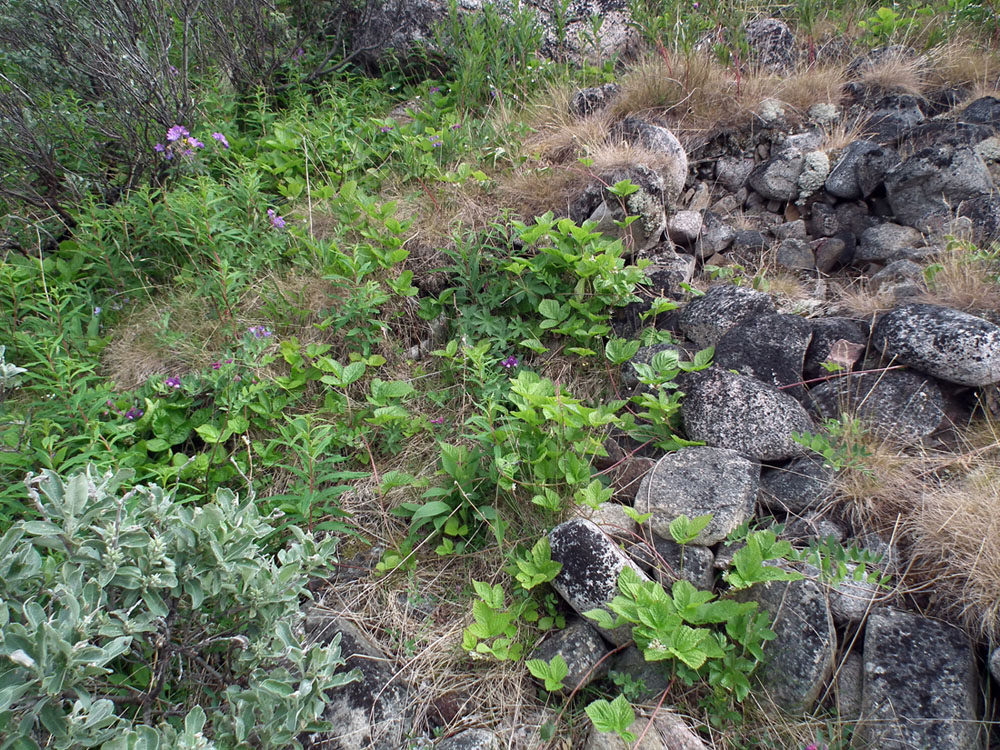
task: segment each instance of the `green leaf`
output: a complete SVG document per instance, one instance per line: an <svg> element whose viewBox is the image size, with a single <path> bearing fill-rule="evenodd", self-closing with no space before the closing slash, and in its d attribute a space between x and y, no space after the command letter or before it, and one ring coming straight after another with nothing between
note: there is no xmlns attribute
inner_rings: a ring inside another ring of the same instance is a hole
<svg viewBox="0 0 1000 750"><path fill-rule="evenodd" d="M693 541L706 528L714 516L709 513L697 517L693 519L688 518L685 514L682 514L669 523L669 530L671 535L676 543L681 545L685 545Z"/></svg>
<svg viewBox="0 0 1000 750"><path fill-rule="evenodd" d="M623 695L619 695L611 702L601 699L593 702L585 708L586 712L597 730L603 732L613 732L619 735L626 743L633 743L637 737L627 729L635 722L635 712Z"/></svg>
<svg viewBox="0 0 1000 750"><path fill-rule="evenodd" d="M568 667L562 655L557 653L549 662L538 659L531 659L526 662L529 672L536 678L544 681L544 686L547 691L552 692L565 688L563 681L568 674Z"/></svg>

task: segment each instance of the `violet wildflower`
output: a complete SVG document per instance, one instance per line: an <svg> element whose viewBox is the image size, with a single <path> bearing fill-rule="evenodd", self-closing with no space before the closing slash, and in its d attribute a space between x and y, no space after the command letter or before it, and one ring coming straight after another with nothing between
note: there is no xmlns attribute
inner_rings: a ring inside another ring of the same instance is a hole
<svg viewBox="0 0 1000 750"><path fill-rule="evenodd" d="M103 309L99 306L95 306L93 310L93 314L95 317L100 315Z"/></svg>
<svg viewBox="0 0 1000 750"><path fill-rule="evenodd" d="M519 361L515 356L511 355L505 359L500 362L501 366L508 370L518 366L519 365Z"/></svg>
<svg viewBox="0 0 1000 750"><path fill-rule="evenodd" d="M164 144L160 143L156 143L153 148L158 153L162 153L166 150Z"/></svg>
<svg viewBox="0 0 1000 750"><path fill-rule="evenodd" d="M257 325L259 326L253 326L248 329L248 332L252 334L256 339L267 338L271 337L273 335L271 331L266 328L267 327Z"/></svg>
<svg viewBox="0 0 1000 750"><path fill-rule="evenodd" d="M452 125L451 124L450 129L454 131L460 129L461 127L461 123L456 123Z"/></svg>
<svg viewBox="0 0 1000 750"><path fill-rule="evenodd" d="M445 420L444 420L443 416L438 418L434 418L429 420L431 424L439 425L443 424Z"/></svg>
<svg viewBox="0 0 1000 750"><path fill-rule="evenodd" d="M284 218L276 213L274 209L268 209L267 214L270 220L273 227L280 229L286 228L286 222Z"/></svg>
<svg viewBox="0 0 1000 750"><path fill-rule="evenodd" d="M199 149L204 148L204 143L196 138L192 137L186 138L186 143L193 148Z"/></svg>
<svg viewBox="0 0 1000 750"><path fill-rule="evenodd" d="M298 47L292 54L292 59L297 60L305 55L305 51L302 47Z"/></svg>
<svg viewBox="0 0 1000 750"><path fill-rule="evenodd" d="M133 421L138 419L142 417L144 413L144 410L138 407L131 407L125 414L126 419Z"/></svg>
<svg viewBox="0 0 1000 750"><path fill-rule="evenodd" d="M165 385L169 388L175 390L179 390L181 387L181 382L180 378L175 376L165 378Z"/></svg>
<svg viewBox="0 0 1000 750"><path fill-rule="evenodd" d="M189 131L181 125L174 125L167 132L166 137L169 142L174 142L190 135Z"/></svg>
<svg viewBox="0 0 1000 750"><path fill-rule="evenodd" d="M222 366L220 362L215 362L211 364L211 369L213 370L217 370L221 369L221 365Z"/></svg>
<svg viewBox="0 0 1000 750"><path fill-rule="evenodd" d="M228 141L223 133L219 132L214 132L211 137L222 145L226 149L230 148Z"/></svg>
<svg viewBox="0 0 1000 750"><path fill-rule="evenodd" d="M177 75L179 71L178 70L174 65L170 65L169 67L169 71L172 76L176 76Z"/></svg>
<svg viewBox="0 0 1000 750"><path fill-rule="evenodd" d="M440 92L440 87L436 86L431 86L428 93L432 94Z"/></svg>
<svg viewBox="0 0 1000 750"><path fill-rule="evenodd" d="M380 127L380 131L383 133L387 133L393 130L395 126L389 125L384 125Z"/></svg>

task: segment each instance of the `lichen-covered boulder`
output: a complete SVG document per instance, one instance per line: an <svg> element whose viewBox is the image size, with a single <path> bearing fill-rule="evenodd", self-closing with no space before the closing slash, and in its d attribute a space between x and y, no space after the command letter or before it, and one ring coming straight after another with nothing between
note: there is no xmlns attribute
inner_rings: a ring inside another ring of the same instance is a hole
<svg viewBox="0 0 1000 750"><path fill-rule="evenodd" d="M759 501L769 509L801 514L820 509L827 504L834 492L835 470L818 457L811 455L793 459L783 466L762 469L760 484Z"/></svg>
<svg viewBox="0 0 1000 750"><path fill-rule="evenodd" d="M975 750L984 746L986 731L977 719L978 687L974 652L968 636L952 625L915 614L892 609L883 609L871 614L866 629L863 653L864 664L862 714L855 737L865 747L876 747L882 750L909 750L913 748L933 748L937 750Z"/></svg>
<svg viewBox="0 0 1000 750"><path fill-rule="evenodd" d="M760 467L733 450L709 447L690 447L663 456L651 472L644 477L636 494L635 508L640 514L652 513L648 523L653 532L663 539L672 539L669 528L671 522L681 515L691 518L705 514L712 514L712 520L692 543L703 546L710 546L720 541L751 516L757 492Z"/></svg>
<svg viewBox="0 0 1000 750"><path fill-rule="evenodd" d="M496 734L485 729L475 728L465 730L444 739L435 745L435 750L501 750L502 746L500 739Z"/></svg>
<svg viewBox="0 0 1000 750"><path fill-rule="evenodd" d="M593 681L603 678L608 672L609 664L607 660L601 661L609 651L608 646L589 621L579 618L574 618L567 623L565 628L553 632L533 650L529 658L549 662L558 655L562 657L568 667L568 673L563 682L564 687L560 692L565 695L583 687Z"/></svg>
<svg viewBox="0 0 1000 750"><path fill-rule="evenodd" d="M1000 327L982 318L943 306L924 304L905 304L880 317L873 328L872 342L882 351L883 355L897 363L906 365L946 381L969 386L982 386L1000 381Z"/></svg>
<svg viewBox="0 0 1000 750"><path fill-rule="evenodd" d="M724 333L742 321L750 317L775 312L774 301L766 294L734 285L717 284L711 287L703 296L697 297L685 306L678 319L678 325L683 334L700 347L712 346L718 343Z"/></svg>
<svg viewBox="0 0 1000 750"><path fill-rule="evenodd" d="M812 432L815 428L806 411L795 398L755 379L713 367L684 377L680 386L686 395L682 402L681 415L687 437L717 447L731 449L757 461L779 461L804 453L805 449L791 437L793 433Z"/></svg>
<svg viewBox="0 0 1000 750"><path fill-rule="evenodd" d="M748 185L765 199L786 202L795 200L799 195L799 179L805 167L805 156L801 150L793 147L782 151L759 166L749 175Z"/></svg>
<svg viewBox="0 0 1000 750"><path fill-rule="evenodd" d="M725 333L716 346L714 361L717 366L744 374L778 387L783 387L794 397L805 391L801 385L805 355L812 337L812 329L809 323L800 316L781 314L767 314L749 318L741 322Z"/></svg>
<svg viewBox="0 0 1000 750"><path fill-rule="evenodd" d="M554 588L574 610L581 614L597 608L607 609L607 605L618 593L618 577L623 568L630 567L644 580L650 580L606 534L590 521L582 519L574 519L558 525L549 532L551 558L562 564L562 569L552 582ZM631 640L631 627L624 625L613 630L599 629L603 636L618 646Z"/></svg>

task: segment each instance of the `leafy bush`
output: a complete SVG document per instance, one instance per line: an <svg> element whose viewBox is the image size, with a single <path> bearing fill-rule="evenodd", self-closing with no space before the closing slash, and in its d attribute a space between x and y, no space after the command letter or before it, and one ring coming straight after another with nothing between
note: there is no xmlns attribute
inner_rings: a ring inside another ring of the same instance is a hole
<svg viewBox="0 0 1000 750"><path fill-rule="evenodd" d="M218 490L213 501L200 507L186 505L158 486L140 486L122 493L129 472L99 475L91 467L65 480L48 470L25 481L40 520L16 522L0 540L0 732L3 748L54 748L271 747L295 746L298 733L319 728L328 690L350 682L354 676L343 671L338 638L326 647L304 645L296 630L310 577L331 568L337 539L318 540L294 526L285 527L294 540L272 557L262 550L276 529L258 512L252 495L242 501L229 490Z"/></svg>

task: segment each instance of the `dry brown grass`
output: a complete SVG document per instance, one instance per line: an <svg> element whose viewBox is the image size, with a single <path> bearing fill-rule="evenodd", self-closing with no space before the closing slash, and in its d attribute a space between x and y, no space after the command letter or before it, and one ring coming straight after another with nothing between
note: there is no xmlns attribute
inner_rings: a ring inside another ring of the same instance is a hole
<svg viewBox="0 0 1000 750"><path fill-rule="evenodd" d="M934 304L940 304L973 313L1000 310L1000 283L996 280L1000 274L1000 262L979 253L971 243L955 240L938 257L928 283L928 291L922 296L922 300Z"/></svg>
<svg viewBox="0 0 1000 750"><path fill-rule="evenodd" d="M1000 53L995 49L989 49L966 38L956 38L946 44L934 48L927 54L930 62L929 81L938 86L971 86L974 92L981 91L996 91L1000 84Z"/></svg>
<svg viewBox="0 0 1000 750"><path fill-rule="evenodd" d="M867 88L887 94L894 93L922 96L927 88L927 62L919 58L912 58L899 55L886 55L875 63L860 70L856 79Z"/></svg>

